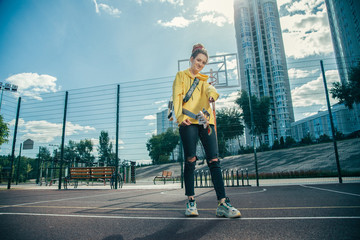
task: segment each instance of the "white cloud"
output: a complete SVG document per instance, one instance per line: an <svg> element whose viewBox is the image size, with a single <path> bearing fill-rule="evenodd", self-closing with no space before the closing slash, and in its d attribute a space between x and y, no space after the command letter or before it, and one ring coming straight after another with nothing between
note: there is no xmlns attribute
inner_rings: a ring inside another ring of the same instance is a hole
<svg viewBox="0 0 360 240"><path fill-rule="evenodd" d="M18 86L18 93L23 96L25 96L39 100L42 100L41 95L43 93L47 93L56 92L61 89L56 84L57 78L46 74L40 75L37 73L21 73L19 74L13 75L5 80L9 82Z"/></svg>
<svg viewBox="0 0 360 240"><path fill-rule="evenodd" d="M164 103L164 104L159 107L158 106L158 111L163 111L163 110L168 108L168 104L166 103Z"/></svg>
<svg viewBox="0 0 360 240"><path fill-rule="evenodd" d="M144 134L147 136L157 135L157 131L155 130L152 131Z"/></svg>
<svg viewBox="0 0 360 240"><path fill-rule="evenodd" d="M169 3L176 6L183 6L184 4L184 0L152 0L154 2L155 1L159 1L161 3ZM147 2L152 1L150 0L135 0L136 3L140 5L141 5L145 2Z"/></svg>
<svg viewBox="0 0 360 240"><path fill-rule="evenodd" d="M208 22L216 25L220 27L224 26L224 24L228 22L226 18L223 16L216 16L216 14L212 13L213 14L208 14L201 17L201 21L204 22Z"/></svg>
<svg viewBox="0 0 360 240"><path fill-rule="evenodd" d="M301 11L306 13L307 14L311 13L315 7L320 7L320 9L323 9L325 4L323 0L303 0L299 1L291 1L291 4L286 6L287 11L291 12L289 13L297 12ZM290 3L289 1L286 3Z"/></svg>
<svg viewBox="0 0 360 240"><path fill-rule="evenodd" d="M167 103L168 100L162 100L154 102L154 104L162 104Z"/></svg>
<svg viewBox="0 0 360 240"><path fill-rule="evenodd" d="M293 0L277 0L277 4L280 9L280 6L291 3Z"/></svg>
<svg viewBox="0 0 360 240"><path fill-rule="evenodd" d="M200 19L204 22L209 22L217 25L218 26L222 26L226 23L232 24L234 19L233 0L221 0L223 1L215 0L202 0L198 5L196 8L197 13L201 14L200 15Z"/></svg>
<svg viewBox="0 0 360 240"><path fill-rule="evenodd" d="M220 1L216 0L201 0L194 10L184 9L184 13L188 16L190 16L188 20L181 16L173 18L171 21L158 20L158 24L165 27L179 28L183 28L188 27L191 23L200 21L203 22L207 22L221 27L227 24L233 24L234 13L233 6L233 0L224 0ZM159 0L162 2L167 2L171 3L175 5L182 6L184 5L182 0ZM194 11L197 14L193 14Z"/></svg>
<svg viewBox="0 0 360 240"><path fill-rule="evenodd" d="M120 17L121 11L118 9L113 7L106 4L101 3L97 3L97 0L93 0L93 1L95 5L95 9L96 13L100 14L100 10L101 10L110 15L116 17Z"/></svg>
<svg viewBox="0 0 360 240"><path fill-rule="evenodd" d="M223 96L225 97L220 97L216 102L216 109L227 108L239 107L235 103L235 101L239 96L237 91L236 91L226 95Z"/></svg>
<svg viewBox="0 0 360 240"><path fill-rule="evenodd" d="M309 56L321 54L329 54L333 52L330 32L326 10L323 6L322 1L318 0L306 0L298 2L293 1L291 4L286 6L287 10L292 14L286 16L282 16L280 20L283 33L284 46L287 57L293 57L296 59L303 58ZM313 11L316 7L317 11Z"/></svg>
<svg viewBox="0 0 360 240"><path fill-rule="evenodd" d="M321 75L316 79L311 81L299 87L297 87L291 91L292 97L293 107L307 107L315 105L326 105L325 90L324 91L323 79ZM330 70L325 73L326 77L328 90L332 87L332 82L338 82L339 78L337 70ZM330 98L330 103L332 104L336 103L336 100Z"/></svg>
<svg viewBox="0 0 360 240"><path fill-rule="evenodd" d="M311 71L298 69L294 68L292 68L288 70L288 75L290 79L304 78L312 75L318 72L320 70L316 69Z"/></svg>
<svg viewBox="0 0 360 240"><path fill-rule="evenodd" d="M308 117L312 116L318 113L319 112L307 112L303 113L303 115L305 118Z"/></svg>
<svg viewBox="0 0 360 240"><path fill-rule="evenodd" d="M149 2L149 0L135 0L135 2L141 6L143 2Z"/></svg>
<svg viewBox="0 0 360 240"><path fill-rule="evenodd" d="M163 2L169 3L174 5L183 6L184 5L184 1L182 0L160 0L160 2L165 3Z"/></svg>
<svg viewBox="0 0 360 240"><path fill-rule="evenodd" d="M19 121L19 132L23 133L23 139L28 139L29 138L37 142L46 143L52 142L56 137L62 137L62 124L58 123L52 123L44 120L36 121L30 121L26 122L26 121L20 118ZM74 124L70 122L66 122L66 136L76 135L82 133L87 133L91 131L95 131L95 127L86 126L82 126L78 124ZM16 120L12 120L9 125L14 125Z"/></svg>
<svg viewBox="0 0 360 240"><path fill-rule="evenodd" d="M158 24L165 27L178 28L184 28L188 26L192 21L192 20L185 19L185 18L181 16L182 17L174 17L171 21L165 22L161 21L163 20L158 20Z"/></svg>
<svg viewBox="0 0 360 240"><path fill-rule="evenodd" d="M155 114L153 115L148 115L143 118L145 120L155 120L156 119L156 115Z"/></svg>
<svg viewBox="0 0 360 240"><path fill-rule="evenodd" d="M161 111L168 108L168 101L170 100L161 100L154 102L153 105L161 105L158 107L158 111Z"/></svg>

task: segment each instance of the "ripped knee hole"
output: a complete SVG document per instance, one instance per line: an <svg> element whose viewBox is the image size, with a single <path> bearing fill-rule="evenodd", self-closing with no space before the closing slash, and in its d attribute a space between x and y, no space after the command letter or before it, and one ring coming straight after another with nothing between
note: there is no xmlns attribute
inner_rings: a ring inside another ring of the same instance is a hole
<svg viewBox="0 0 360 240"><path fill-rule="evenodd" d="M216 159L212 159L209 161L209 165L210 164L214 162L218 162L218 161L217 157Z"/></svg>
<svg viewBox="0 0 360 240"><path fill-rule="evenodd" d="M196 157L188 157L187 160L189 162L195 162L196 161Z"/></svg>

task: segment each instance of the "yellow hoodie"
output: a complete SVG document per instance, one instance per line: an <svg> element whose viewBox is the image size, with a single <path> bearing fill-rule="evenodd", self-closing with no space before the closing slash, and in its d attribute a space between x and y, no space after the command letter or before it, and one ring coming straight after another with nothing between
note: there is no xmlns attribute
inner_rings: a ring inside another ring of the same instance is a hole
<svg viewBox="0 0 360 240"><path fill-rule="evenodd" d="M188 68L187 70L182 71L178 72L173 83L173 103L175 116L179 124L181 123L186 119L190 119L191 123L198 124L198 121L182 113L182 109L184 108L190 111L195 114L197 114L205 108L210 114L210 124L214 124L214 117L210 105L209 100L209 96L216 100L218 99L219 95L214 87L207 83L208 76L200 73L195 76L200 80L191 97L189 101L183 104L183 99L186 94L190 88L194 80Z"/></svg>

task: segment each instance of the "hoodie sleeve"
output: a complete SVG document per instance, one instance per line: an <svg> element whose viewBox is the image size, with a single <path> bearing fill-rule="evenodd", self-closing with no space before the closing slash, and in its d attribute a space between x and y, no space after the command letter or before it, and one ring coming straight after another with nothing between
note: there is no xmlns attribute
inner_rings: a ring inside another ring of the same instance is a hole
<svg viewBox="0 0 360 240"><path fill-rule="evenodd" d="M177 120L178 123L181 123L184 119L184 115L182 114L182 110L183 92L183 79L180 73L181 72L178 72L173 83L173 103L175 116Z"/></svg>
<svg viewBox="0 0 360 240"><path fill-rule="evenodd" d="M206 83L206 93L209 99L209 97L211 97L216 101L218 99L219 95L216 90L215 87L214 87L208 83Z"/></svg>

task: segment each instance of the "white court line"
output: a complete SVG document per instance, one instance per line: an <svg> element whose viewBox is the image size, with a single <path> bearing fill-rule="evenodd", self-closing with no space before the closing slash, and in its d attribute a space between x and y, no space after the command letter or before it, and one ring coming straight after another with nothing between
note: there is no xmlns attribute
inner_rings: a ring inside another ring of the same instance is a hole
<svg viewBox="0 0 360 240"><path fill-rule="evenodd" d="M50 200L41 201L25 203L19 204L9 205L1 207L0 208L0 209L3 208L15 207L20 206L29 205L43 203L54 202L63 201L79 199L95 197L102 196L110 195L118 193L113 192L113 193L102 194L96 195L85 196L69 198L64 198L60 199Z"/></svg>
<svg viewBox="0 0 360 240"><path fill-rule="evenodd" d="M263 188L262 190L250 192L237 192L229 194L230 196L235 195L240 195L251 194L262 193L267 191L267 189ZM169 195L178 195L182 194L183 196L183 193L172 194L166 193L169 191L164 191L159 194L161 194L166 195L164 194ZM207 191L209 192L205 192L208 193L213 191L211 190Z"/></svg>
<svg viewBox="0 0 360 240"><path fill-rule="evenodd" d="M325 191L337 193L347 195L355 196L360 197L360 195L358 194L343 192L338 191L334 190L327 189L315 187L303 185L299 185L305 188L311 188L313 189Z"/></svg>
<svg viewBox="0 0 360 240"><path fill-rule="evenodd" d="M231 195L238 195L249 194L262 193L267 191L267 189L263 188L262 190L250 192L239 192L231 193Z"/></svg>
<svg viewBox="0 0 360 240"><path fill-rule="evenodd" d="M203 218L195 217L197 218L179 217L141 217L121 216L117 216L95 215L90 215L68 214L53 214L31 213L18 213L4 212L0 212L0 215L7 215L30 216L35 216L58 217L64 217L87 218L92 218L115 219L125 219L148 220L195 220L210 221L217 220L215 221L231 220L226 218ZM243 218L232 219L234 220L320 220L343 219L360 219L360 216L324 216L322 217L265 217Z"/></svg>

